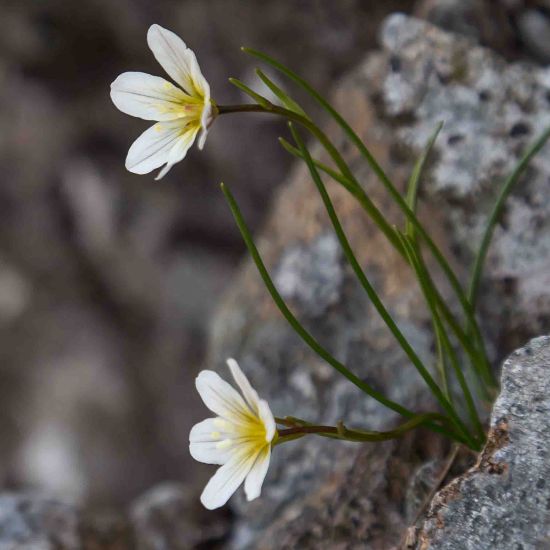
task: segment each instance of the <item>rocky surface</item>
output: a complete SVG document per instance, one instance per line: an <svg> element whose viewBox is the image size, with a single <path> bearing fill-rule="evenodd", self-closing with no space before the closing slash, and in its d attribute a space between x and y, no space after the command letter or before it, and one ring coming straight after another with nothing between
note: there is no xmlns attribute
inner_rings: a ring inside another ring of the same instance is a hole
<svg viewBox="0 0 550 550"><path fill-rule="evenodd" d="M139 497L130 507L127 513L101 512L92 513L73 503L36 493L4 493L0 495L0 549L7 550L186 550L192 548L218 548L222 539L227 536L229 525L228 513L223 512L209 513L196 507L196 495L189 488L177 483L164 483Z"/></svg>
<svg viewBox="0 0 550 550"><path fill-rule="evenodd" d="M492 411L488 442L474 467L442 489L434 498L419 534L416 548L420 550L435 549L447 550L508 549L538 550L550 547L550 486L550 443L546 433L550 418L550 336L537 338L512 354L503 366L501 379L502 389Z"/></svg>
<svg viewBox="0 0 550 550"><path fill-rule="evenodd" d="M291 160L275 143L281 123L261 116L228 117L218 122L203 152L195 150L158 185L151 176L140 177L125 171L124 161L129 145L148 125L116 110L109 98L109 85L120 72L134 70L163 74L146 44L146 29L155 21L178 32L195 51L217 101L234 104L244 98L227 80L230 75L250 81L254 65L238 48L244 44L263 49L290 63L299 50L301 69L321 87L327 87L375 45L378 22L392 9L410 10L414 0L389 0L379 7L356 0L288 4L274 0L187 0L177 1L103 0L22 2L6 0L0 6L0 128L0 212L0 485L15 489L35 488L93 506L125 506L141 493L164 479L178 479L200 488L206 472L189 458L186 439L191 426L204 413L191 381L204 362L208 325L219 297L231 277L244 249L217 183L223 178L241 192L243 209L255 227L266 213L263 207L288 170Z"/></svg>
<svg viewBox="0 0 550 550"><path fill-rule="evenodd" d="M550 122L550 72L530 64L510 64L490 51L476 46L470 38L449 34L416 19L394 14L381 27L381 50L369 56L337 89L336 103L398 185L403 185L419 152L440 119L445 122L421 186L421 217L455 267L460 277L465 279L488 212L503 178L509 173L522 151ZM352 547L385 548L398 543L408 521L402 501L408 481L426 457L441 458L446 449L439 439L426 434L400 444L372 447L360 450L310 439L277 449L261 500L247 505L240 496L233 500L233 509L240 515L232 538L235 549L260 541L265 548L279 548L280 539L268 534L285 531L287 545L316 548ZM395 400L419 410L429 406L426 390L368 303L337 249L327 216L303 167L297 167L280 193L258 241L261 252L289 304L312 333L349 368ZM290 414L316 421L334 422L343 417L348 423L376 429L393 425L395 417L356 391L302 344L276 311L253 266L248 262L231 288L215 322L211 349L212 363L221 366L226 355L236 356L278 415ZM550 226L550 167L546 148L536 159L509 202L492 247L483 284L480 316L494 364L526 339L548 330ZM384 301L419 354L429 361L433 347L428 317L412 277L346 192L331 184L330 191L354 249ZM403 223L373 175L333 126L330 136L346 150L347 159L373 200L397 223ZM369 468L362 460L378 466L372 493L359 482L343 488L355 468ZM299 511L307 510L305 523ZM392 480L401 479L397 489Z"/></svg>
<svg viewBox="0 0 550 550"><path fill-rule="evenodd" d="M214 183L222 176L233 185L248 220L255 229L266 211L265 202L291 163L272 143L281 126L259 118L220 121L203 155L195 153L160 186L125 173L122 161L128 145L144 125L113 110L104 87L123 69L157 70L143 38L152 20L177 28L200 53L201 62L214 87L228 102L239 99L224 84L227 73L249 78L237 48L243 42L264 48L297 68L323 90L373 46L380 17L390 9L412 10L412 0L371 3L355 1L304 3L261 2L263 17L257 20L258 3L221 0L147 3L90 1L73 5L50 0L38 3L7 2L0 17L0 121L9 131L0 137L2 171L0 233L0 422L1 446L0 479L9 488L39 487L43 493L4 493L0 499L0 548L162 549L223 545L240 547L387 548L398 543L448 449L445 442L423 431L400 442L373 446L329 445L313 439L277 449L262 499L247 505L240 495L231 504L237 519L231 528L229 515L205 513L198 504L198 491L212 469L190 462L184 438L193 422L205 413L188 383L204 360L206 331L218 297L229 280L242 245ZM417 14L463 36L456 36L398 14L388 20L381 31L380 48L336 87L336 102L401 187L417 154L440 117L446 122L421 186L421 215L463 278L498 184L524 148L549 121L550 72L534 65L508 63L514 59L548 61L544 30L548 20L545 0L427 0L415 2ZM260 237L261 247L281 292L315 335L352 369L395 399L417 409L430 406L424 387L368 304L351 275L304 169L296 167L278 198ZM209 357L220 369L227 354L237 356L262 395L268 397L276 413L378 428L390 426L397 420L338 377L302 345L282 321L249 264L231 287L215 325ZM494 362L533 335L549 331L549 165L545 151L535 161L508 206L491 251L481 304L482 321ZM357 255L417 352L430 359L433 347L427 316L412 277L342 189L330 188ZM402 223L366 166L329 123L327 128L378 205ZM173 477L185 485L153 485ZM303 39L297 66L295 36ZM488 45L505 57L476 46Z"/></svg>

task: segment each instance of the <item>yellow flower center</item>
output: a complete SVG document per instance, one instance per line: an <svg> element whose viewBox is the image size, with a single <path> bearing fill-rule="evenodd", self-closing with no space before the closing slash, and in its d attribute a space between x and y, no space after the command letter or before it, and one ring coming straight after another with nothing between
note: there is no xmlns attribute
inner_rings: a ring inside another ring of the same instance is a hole
<svg viewBox="0 0 550 550"><path fill-rule="evenodd" d="M267 430L260 418L251 414L244 417L240 417L238 421L232 422L218 417L213 423L221 430L212 432L211 436L213 440L219 440L216 445L218 449L227 449L234 446L238 446L249 455L256 454L270 444L267 440Z"/></svg>

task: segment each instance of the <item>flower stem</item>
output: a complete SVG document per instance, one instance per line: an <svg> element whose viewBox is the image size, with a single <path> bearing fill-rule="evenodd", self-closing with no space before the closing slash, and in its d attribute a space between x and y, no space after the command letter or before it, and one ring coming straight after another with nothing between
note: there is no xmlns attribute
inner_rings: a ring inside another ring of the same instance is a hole
<svg viewBox="0 0 550 550"><path fill-rule="evenodd" d="M458 429L467 438L471 439L468 430L456 412L454 408L432 377L412 347L404 336L378 296L358 262L341 225L327 191L313 163L310 153L296 130L291 124L292 135L303 155L313 180L319 192L345 255L354 272L374 306L408 357L443 408L452 419ZM406 253L408 248L404 247Z"/></svg>
<svg viewBox="0 0 550 550"><path fill-rule="evenodd" d="M393 430L380 432L378 431L368 431L348 428L340 421L337 426L316 425L300 421L300 423L278 431L277 445L278 444L303 436L312 434L344 441L361 442L377 442L400 438L407 432L424 424L428 421L440 421L442 416L437 413L423 413L417 415Z"/></svg>
<svg viewBox="0 0 550 550"><path fill-rule="evenodd" d="M478 438L482 443L485 439L485 434L476 409L474 400L458 361L458 359L446 332L439 314L438 308L434 299L432 283L419 250L415 245L411 238L401 234L402 241L409 255L411 264L414 266L420 286L432 316L438 337L443 350L449 358L465 399L468 412L472 423L477 433Z"/></svg>
<svg viewBox="0 0 550 550"><path fill-rule="evenodd" d="M304 127L317 138L334 161L342 174L343 178L347 183L346 188L357 200L393 246L406 261L407 255L393 229L365 192L338 151L323 131L310 120L294 112L275 105L266 109L259 105L232 105L219 107L220 114L242 112L255 112L279 115ZM477 374L489 385L495 384L489 364L484 350L482 337L470 307L466 300L458 279L435 244L397 190L395 190L399 199L396 200L410 222L418 232L446 274L460 300L467 315L469 310L471 314L470 325L475 336L475 341L479 343L479 349L474 346L438 292L436 298L444 316L471 359Z"/></svg>
<svg viewBox="0 0 550 550"><path fill-rule="evenodd" d="M489 386L497 386L488 362L483 339L475 318L475 310L467 299L464 291L458 279L442 254L410 210L406 202L385 173L365 144L347 122L321 94L303 78L286 66L263 52L249 48L243 47L242 51L263 61L287 77L303 89L334 119L365 159L382 184L390 194L412 224L416 227L447 277L464 310L468 326L467 330L470 334L474 334L476 344L485 358L485 362L480 372Z"/></svg>

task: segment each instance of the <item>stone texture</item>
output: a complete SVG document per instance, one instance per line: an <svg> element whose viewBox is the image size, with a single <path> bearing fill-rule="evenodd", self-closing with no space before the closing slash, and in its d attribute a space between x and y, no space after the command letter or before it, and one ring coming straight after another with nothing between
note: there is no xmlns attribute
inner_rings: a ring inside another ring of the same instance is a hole
<svg viewBox="0 0 550 550"><path fill-rule="evenodd" d="M3 12L0 69L2 121L12 132L0 138L0 157L7 175L1 193L5 210L0 229L0 358L4 414L0 415L3 454L0 475L12 485L34 485L82 499L84 507L69 505L63 497L5 493L0 500L0 523L5 547L120 549L224 544L228 517L199 512L197 494L177 485L155 487L132 505L130 513L89 515L85 508L90 504L131 501L142 488L173 474L188 484L202 484L209 467L191 466L181 439L197 414L197 399L184 393L203 356L205 325L240 248L226 209L203 182L217 179L213 159L218 157L226 178L244 182L237 193L255 227L267 194L288 166L274 149L251 157L248 150L280 129L270 123L252 121L240 140L227 139L236 129L228 120L211 134L205 158L190 158L183 173L201 186L152 186L123 173L121 158L138 127L109 106L104 83L120 71L152 61L144 45L138 57L128 44L142 44L149 9L135 3L92 2L93 9L57 9L54 1L30 7L13 3ZM532 21L515 31L526 6L544 20L543 1L504 0L499 3L449 0L429 2L424 16L470 38L458 37L398 14L383 27L380 49L336 87L336 102L401 187L434 124L443 117L447 121L422 183L422 216L463 277L498 183L549 116L550 72L535 66L509 63L474 43L488 44L513 59L518 36L540 40ZM237 518L229 547L388 548L399 542L448 446L438 438L421 431L399 442L373 446L332 445L312 439L277 449L262 499L248 505L238 496L232 506ZM381 324L351 276L304 169L295 169L262 233L261 248L284 295L314 334L351 368L393 398L418 409L431 406L422 384ZM378 428L391 426L396 419L349 386L306 349L283 323L249 264L233 285L215 325L211 357L219 366L228 354L236 355L277 413ZM510 202L492 249L481 304L482 318L494 362L526 338L549 329L549 163L543 151ZM429 359L433 348L426 314L410 275L342 189L330 188L357 255L419 354ZM350 0L337 26L332 7L302 19L292 6L293 21L316 37L308 56L301 52L304 72L322 86L372 44L376 16L357 17L357 6L368 4ZM206 50L213 73L225 74L210 37L227 31L261 45L280 37L281 17L274 1L248 36L234 29L248 18L220 1L177 4L159 3L154 12L194 33L188 41ZM345 155L377 204L402 223L360 158L347 146ZM329 123L328 131L345 148L342 138ZM81 67L99 67L95 80ZM73 66L75 47L83 57ZM281 57L293 64L289 51Z"/></svg>
<svg viewBox="0 0 550 550"><path fill-rule="evenodd" d="M132 547L130 532L127 522L123 518L110 514L104 514L92 518L86 515L80 506L39 493L1 493L0 498L0 549L5 550L59 550L128 550Z"/></svg>
<svg viewBox="0 0 550 550"><path fill-rule="evenodd" d="M550 49L546 38L550 24L549 8L550 4L547 0L417 0L413 14L449 31L467 36L473 40L498 52L509 60L526 59L536 60L545 64L550 63Z"/></svg>
<svg viewBox="0 0 550 550"><path fill-rule="evenodd" d="M228 514L223 510L211 513L203 509L197 509L196 502L197 494L188 487L177 483L164 483L153 488L138 499L131 507L130 514L134 537L136 550L183 550L202 547L217 548L222 540L227 534L229 527Z"/></svg>
<svg viewBox="0 0 550 550"><path fill-rule="evenodd" d="M225 178L243 198L243 208L255 228L264 217L269 196L284 178L292 161L275 142L281 122L262 116L226 117L213 128L204 151L195 149L158 186L153 174L140 177L127 171L123 164L129 146L148 125L117 110L109 98L109 85L122 71L137 70L159 75L164 73L146 44L147 28L155 22L178 32L195 51L217 101L237 104L244 96L226 81L231 75L248 81L255 64L238 50L243 43L262 49L290 63L299 47L301 69L321 87L327 87L375 46L376 30L382 18L393 9L411 10L414 0L390 0L375 4L354 0L288 3L275 0L185 0L179 1L103 0L22 2L6 0L0 6L0 118L0 146L0 348L0 483L15 489L35 488L91 506L127 506L137 495L167 478L202 486L205 471L189 457L186 438L193 423L204 413L191 381L204 363L208 321L244 250L217 182Z"/></svg>
<svg viewBox="0 0 550 550"><path fill-rule="evenodd" d="M229 515L224 511L209 513L196 505L198 496L190 487L177 483L165 483L157 486L142 495L131 504L127 513L117 513L101 510L91 513L75 503L38 493L0 493L0 550L187 550L193 548L219 548L229 529Z"/></svg>
<svg viewBox="0 0 550 550"><path fill-rule="evenodd" d="M550 500L550 443L546 433L550 420L550 336L537 338L512 354L503 366L501 379L502 389L492 411L488 442L474 467L453 481L434 497L418 538L417 549L466 550L490 549L539 550L550 547L550 515L548 507Z"/></svg>
<svg viewBox="0 0 550 550"><path fill-rule="evenodd" d="M381 30L381 50L372 54L336 89L335 102L396 183L402 187L434 126L443 119L445 123L422 181L420 215L464 281L498 186L526 146L550 123L550 79L548 70L525 64L511 64L465 37L449 34L421 21L398 14L387 19ZM280 193L258 241L261 252L294 311L319 341L356 373L395 400L420 411L432 406L422 383L372 309L342 257L330 251L322 262L317 255L322 242L330 243L331 227L305 168L297 167ZM266 548L278 548L279 539L262 534L289 526L287 544L310 548L352 547L385 548L398 543L409 519L401 499L383 501L359 483L345 489L341 485L359 461L357 448L323 442L312 438L277 449L261 499L248 505L240 495L231 503L239 517L232 540L236 549L262 541ZM391 427L397 419L342 379L300 342L278 313L249 261L229 291L213 327L211 362L221 367L226 356L235 356L278 415L291 414L314 421L335 422L343 417L347 423L377 429ZM481 294L480 317L494 364L529 337L550 330L549 301L550 203L545 199L550 193L550 165L546 148L535 160L510 201L491 248ZM330 192L356 254L391 312L419 354L429 362L433 347L428 316L411 274L342 188L329 184ZM403 470L403 489L427 456L437 461L447 449L437 437L426 434L394 446L374 446L360 452L378 466L376 487L391 494L394 468ZM332 124L329 131L374 202L398 224L404 223L372 174ZM366 526L355 525L349 502L357 502ZM327 281L321 268L327 264L336 277ZM307 508L309 522L299 522L298 511ZM327 513L327 502L342 502L340 506Z"/></svg>

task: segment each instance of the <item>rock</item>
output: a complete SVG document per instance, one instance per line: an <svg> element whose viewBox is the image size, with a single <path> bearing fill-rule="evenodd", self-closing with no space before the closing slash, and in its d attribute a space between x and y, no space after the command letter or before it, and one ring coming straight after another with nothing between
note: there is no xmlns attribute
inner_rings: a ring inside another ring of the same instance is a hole
<svg viewBox="0 0 550 550"><path fill-rule="evenodd" d="M549 10L550 4L549 0L420 0L415 4L414 15L451 32L464 35L484 46L489 47L510 60L529 59L545 64L550 63L550 47L546 38L550 24Z"/></svg>
<svg viewBox="0 0 550 550"><path fill-rule="evenodd" d="M228 76L243 78L256 64L239 51L240 45L252 45L292 64L296 59L296 36L304 37L299 48L301 69L324 89L375 46L378 23L394 8L411 9L415 0L389 0L375 4L352 0L341 3L291 4L276 0L193 2L156 1L153 6L138 2L92 0L77 4L61 2L2 2L0 25L0 128L0 161L3 182L0 188L0 361L0 480L16 490L30 487L95 505L127 506L139 494L167 478L201 486L203 469L189 457L186 434L203 413L192 380L204 363L207 332L212 313L244 250L217 182L234 182L236 192L245 197L244 209L255 228L262 222L265 205L293 162L276 143L281 121L263 116L226 117L213 127L204 151L194 150L159 186L154 184L154 174L140 177L127 171L123 163L130 145L148 125L116 110L109 96L109 84L123 71L138 70L158 75L165 74L146 45L147 28L155 22L174 30L192 47L218 101L237 103L242 94L227 82Z"/></svg>
<svg viewBox="0 0 550 550"><path fill-rule="evenodd" d="M535 56L542 62L548 64L550 61L550 44L545 39L550 31L550 18L547 10L545 11L534 9L527 9L518 16L518 29L521 37L526 45L532 53Z"/></svg>
<svg viewBox="0 0 550 550"><path fill-rule="evenodd" d="M511 64L467 38L449 34L419 20L397 13L386 20L381 31L381 50L372 54L336 89L335 102L398 186L403 188L413 164L439 120L445 121L421 184L420 216L464 282L498 187L525 148L549 125L550 72L526 64ZM427 460L438 460L446 453L446 444L428 433L391 445L367 446L367 450L312 438L277 448L261 498L248 505L240 495L231 502L238 517L232 543L236 549L262 542L266 548L278 548L279 540L268 533L284 532L304 548L333 548L336 542L382 549L398 543L408 523L402 499L416 471ZM325 259L319 258L320 244L333 232L306 170L297 167L278 196L269 219L258 240L261 253L297 316L319 341L354 372L394 400L419 411L433 408L427 390L376 314L343 259L329 247ZM398 419L358 391L309 350L289 328L275 308L253 265L247 261L230 289L216 319L211 337L211 363L222 368L225 357L234 355L278 416L290 414L313 421L334 423L339 420L372 429L390 428ZM534 160L510 201L501 224L497 228L487 264L479 305L479 315L494 365L527 338L550 330L548 281L550 245L550 167L547 148ZM429 318L412 275L344 190L331 183L329 189L354 251L389 310L419 355L430 362L433 346ZM345 157L371 198L398 225L404 222L371 172L352 147L345 147ZM359 482L345 486L362 459L379 466L373 493ZM342 276L341 282L328 281L320 267L327 265ZM344 138L329 124L330 137L344 148ZM356 501L365 523L355 519L349 504ZM391 481L396 469L402 473L397 492ZM298 521L298 511L306 509L308 521ZM444 283L441 291L452 300Z"/></svg>
<svg viewBox="0 0 550 550"><path fill-rule="evenodd" d="M550 336L535 338L524 347L513 353L503 365L501 381L502 391L493 408L488 441L475 466L441 490L434 498L419 534L417 549L447 550L510 549L535 550L550 547L550 519L548 513L550 498L550 443L546 433L550 420Z"/></svg>
<svg viewBox="0 0 550 550"><path fill-rule="evenodd" d="M136 547L137 550L184 550L201 547L215 548L227 533L229 527L228 516L224 511L219 511L213 514L197 507L197 494L188 487L175 483L166 483L155 487L143 495L133 504L130 513Z"/></svg>
<svg viewBox="0 0 550 550"><path fill-rule="evenodd" d="M0 549L5 550L33 549L37 550L127 550L131 548L129 532L126 522L122 519L111 515L106 515L92 519L86 516L79 506L40 493L1 493L0 498Z"/></svg>
<svg viewBox="0 0 550 550"><path fill-rule="evenodd" d="M4 493L0 497L0 548L8 548L7 544L15 546L47 550L59 547L70 549L77 549L80 543L79 526L79 514L75 508L52 499L38 495L8 494Z"/></svg>
<svg viewBox="0 0 550 550"><path fill-rule="evenodd" d="M109 512L104 509L91 512L76 503L39 493L0 493L0 550L6 550L149 550L187 550L193 548L219 548L229 529L229 514L223 510L212 514L197 505L198 496L190 487L175 483L165 483L154 487L137 499L130 507L128 514Z"/></svg>

